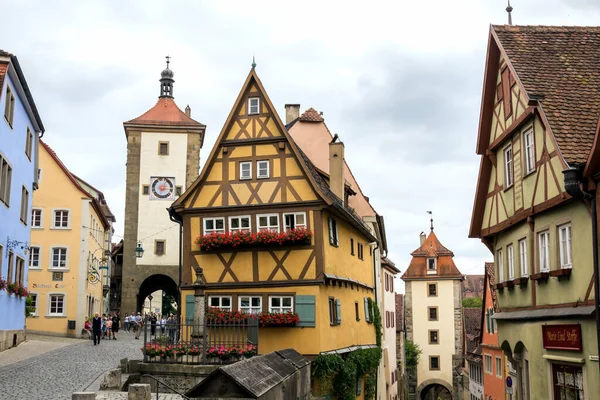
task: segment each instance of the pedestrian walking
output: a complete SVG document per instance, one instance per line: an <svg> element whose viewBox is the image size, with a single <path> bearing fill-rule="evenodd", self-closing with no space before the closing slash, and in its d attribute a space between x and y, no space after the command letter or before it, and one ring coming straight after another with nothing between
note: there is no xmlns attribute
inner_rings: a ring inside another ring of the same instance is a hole
<svg viewBox="0 0 600 400"><path fill-rule="evenodd" d="M106 324L106 318L105 315L102 319L102 338L105 339L106 337L106 333L107 329Z"/></svg>
<svg viewBox="0 0 600 400"><path fill-rule="evenodd" d="M166 319L164 315L163 315L160 322L161 332L162 336L163 335L165 334L166 324Z"/></svg>
<svg viewBox="0 0 600 400"><path fill-rule="evenodd" d="M135 325L135 339L139 339L140 334L142 325L142 318L140 313L138 312L134 319Z"/></svg>
<svg viewBox="0 0 600 400"><path fill-rule="evenodd" d="M100 318L98 313L96 312L94 317L92 321L92 326L94 345L100 344L100 340L102 327L102 319Z"/></svg>
<svg viewBox="0 0 600 400"><path fill-rule="evenodd" d="M176 322L173 316L173 314L171 314L167 320L166 325L170 343L174 343L175 339Z"/></svg>
<svg viewBox="0 0 600 400"><path fill-rule="evenodd" d="M129 332L129 315L130 314L126 313L124 319L124 330L125 332Z"/></svg>
<svg viewBox="0 0 600 400"><path fill-rule="evenodd" d="M112 323L113 325L112 319L109 314L106 322L107 330L107 338L110 340L112 337Z"/></svg>
<svg viewBox="0 0 600 400"><path fill-rule="evenodd" d="M155 336L156 334L156 329L157 319L155 314L153 312L150 317L151 332L151 336Z"/></svg>
<svg viewBox="0 0 600 400"><path fill-rule="evenodd" d="M112 320L112 324L113 340L117 340L117 335L119 331L121 320L118 312L114 312L113 315Z"/></svg>

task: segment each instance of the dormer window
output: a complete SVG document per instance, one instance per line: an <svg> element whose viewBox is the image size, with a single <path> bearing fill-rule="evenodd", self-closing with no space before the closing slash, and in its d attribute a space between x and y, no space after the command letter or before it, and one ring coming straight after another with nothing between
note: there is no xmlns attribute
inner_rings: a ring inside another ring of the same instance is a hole
<svg viewBox="0 0 600 400"><path fill-rule="evenodd" d="M257 97L253 98L249 98L248 103L248 114L250 115L255 114L259 114L260 110L260 99Z"/></svg>
<svg viewBox="0 0 600 400"><path fill-rule="evenodd" d="M430 274L435 274L437 271L437 263L435 258L427 258L427 273Z"/></svg>

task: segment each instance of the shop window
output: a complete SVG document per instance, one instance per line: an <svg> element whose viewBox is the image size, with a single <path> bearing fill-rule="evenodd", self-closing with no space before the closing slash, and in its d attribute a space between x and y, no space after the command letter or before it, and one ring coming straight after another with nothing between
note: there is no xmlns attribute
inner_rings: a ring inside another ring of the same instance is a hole
<svg viewBox="0 0 600 400"><path fill-rule="evenodd" d="M571 399L584 399L583 374L581 367L568 365L557 364L553 364L552 369L553 375L552 379L554 395L554 400Z"/></svg>

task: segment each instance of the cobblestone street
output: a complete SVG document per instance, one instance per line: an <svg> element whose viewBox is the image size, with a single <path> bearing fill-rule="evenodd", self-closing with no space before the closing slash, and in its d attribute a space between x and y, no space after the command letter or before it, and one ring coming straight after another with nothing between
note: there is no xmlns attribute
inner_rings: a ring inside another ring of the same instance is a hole
<svg viewBox="0 0 600 400"><path fill-rule="evenodd" d="M91 340L78 340L30 335L29 340L16 348L0 353L0 399L29 400L70 399L73 392L84 390L88 386L102 373L107 370L118 367L120 358L141 359L142 340L134 340L133 333L120 333L119 340L103 340L99 346L94 346ZM35 351L34 346L38 349L38 355L32 355Z"/></svg>

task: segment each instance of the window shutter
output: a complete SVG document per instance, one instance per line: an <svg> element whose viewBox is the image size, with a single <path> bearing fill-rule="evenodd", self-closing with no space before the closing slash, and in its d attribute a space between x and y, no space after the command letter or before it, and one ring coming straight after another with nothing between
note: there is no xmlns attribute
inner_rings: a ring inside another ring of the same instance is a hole
<svg viewBox="0 0 600 400"><path fill-rule="evenodd" d="M316 327L315 306L315 295L296 295L295 300L295 310L298 315L300 320L297 326L302 327Z"/></svg>
<svg viewBox="0 0 600 400"><path fill-rule="evenodd" d="M371 322L371 319L369 307L368 298L364 298L365 317L365 319L367 322Z"/></svg>
<svg viewBox="0 0 600 400"><path fill-rule="evenodd" d="M328 219L329 237L330 244L335 244L334 241L333 226L333 222L332 218L329 217Z"/></svg>
<svg viewBox="0 0 600 400"><path fill-rule="evenodd" d="M340 324L341 322L341 303L339 299L337 299L335 300L336 310L336 314L337 324Z"/></svg>
<svg viewBox="0 0 600 400"><path fill-rule="evenodd" d="M186 310L185 315L187 324L193 324L194 322L194 316L195 296L193 295L186 295Z"/></svg>

